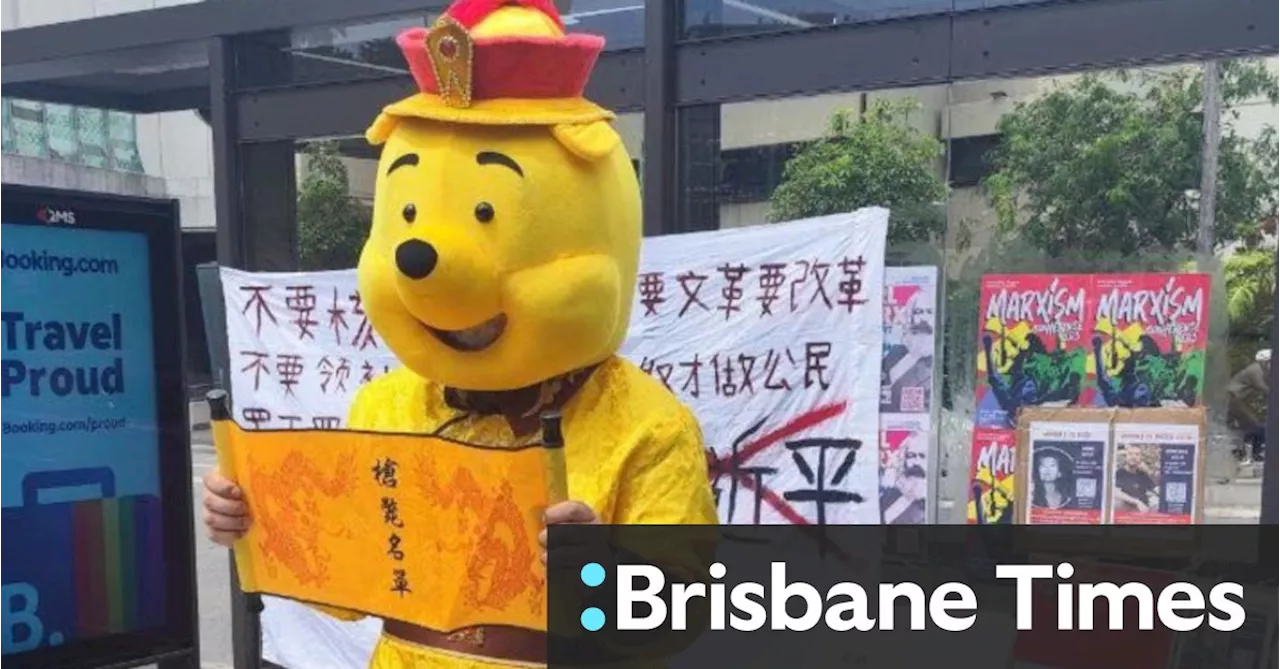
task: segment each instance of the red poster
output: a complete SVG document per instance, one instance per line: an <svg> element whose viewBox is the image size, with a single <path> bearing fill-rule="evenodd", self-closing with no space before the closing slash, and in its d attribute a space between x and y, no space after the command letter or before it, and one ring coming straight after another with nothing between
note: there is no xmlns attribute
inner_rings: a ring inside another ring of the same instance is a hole
<svg viewBox="0 0 1280 669"><path fill-rule="evenodd" d="M1091 275L988 275L982 279L980 299L975 421L979 427L1013 428L1018 410L1025 406L1069 406L1082 400L1082 393L1088 386L1087 372Z"/></svg>
<svg viewBox="0 0 1280 669"><path fill-rule="evenodd" d="M1092 404L1098 406L1143 407L1180 407L1197 406L1201 400L1204 382L1205 356L1208 334L1210 285L1208 274L1094 274L1091 314L1092 333L1089 352L1089 372L1094 376L1097 389Z"/></svg>
<svg viewBox="0 0 1280 669"><path fill-rule="evenodd" d="M1016 434L1013 430L977 427L974 432L970 462L970 482L968 496L967 518L970 524L991 524L1012 523L1014 515L1014 482Z"/></svg>

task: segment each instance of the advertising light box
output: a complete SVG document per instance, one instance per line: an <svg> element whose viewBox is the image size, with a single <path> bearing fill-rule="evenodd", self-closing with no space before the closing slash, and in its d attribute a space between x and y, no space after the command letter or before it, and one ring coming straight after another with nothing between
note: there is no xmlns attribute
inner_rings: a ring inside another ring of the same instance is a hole
<svg viewBox="0 0 1280 669"><path fill-rule="evenodd" d="M5 667L90 667L147 662L193 652L196 646L191 471L183 364L177 203L4 186L0 235L0 335L4 353L0 368L0 461L0 495L2 499L3 661Z"/></svg>

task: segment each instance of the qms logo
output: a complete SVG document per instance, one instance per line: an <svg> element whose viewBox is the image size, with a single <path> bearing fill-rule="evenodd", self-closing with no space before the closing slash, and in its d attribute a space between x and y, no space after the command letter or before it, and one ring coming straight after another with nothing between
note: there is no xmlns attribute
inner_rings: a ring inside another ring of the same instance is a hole
<svg viewBox="0 0 1280 669"><path fill-rule="evenodd" d="M52 646L60 646L64 641L64 634L56 631L49 633L46 640L44 625L37 615L40 602L38 589L28 583L11 583L3 585L3 619L2 653L7 654L32 650L46 642Z"/></svg>
<svg viewBox="0 0 1280 669"><path fill-rule="evenodd" d="M47 224L57 224L76 225L76 220L75 212L68 209L58 209L42 206L37 209L36 216L37 220Z"/></svg>

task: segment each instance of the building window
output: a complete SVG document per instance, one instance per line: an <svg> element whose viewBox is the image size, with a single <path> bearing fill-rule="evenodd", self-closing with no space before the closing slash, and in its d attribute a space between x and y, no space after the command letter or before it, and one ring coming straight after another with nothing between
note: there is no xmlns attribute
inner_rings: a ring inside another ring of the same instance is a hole
<svg viewBox="0 0 1280 669"><path fill-rule="evenodd" d="M719 198L722 203L743 203L768 201L781 181L787 161L805 144L800 142L749 147L722 151L720 161Z"/></svg>
<svg viewBox="0 0 1280 669"><path fill-rule="evenodd" d="M137 145L136 124L136 117L132 114L112 111L107 113L109 155L111 159L111 165L114 169L133 172L144 172Z"/></svg>
<svg viewBox="0 0 1280 669"><path fill-rule="evenodd" d="M19 100L13 100L10 107L11 112L6 120L11 124L13 140L12 144L13 152L22 155L43 158L49 158L49 147L46 133L45 110L42 104Z"/></svg>
<svg viewBox="0 0 1280 669"><path fill-rule="evenodd" d="M137 145L136 118L133 114L48 103L3 99L3 152L38 158L47 158L92 167L139 173L144 171Z"/></svg>
<svg viewBox="0 0 1280 669"><path fill-rule="evenodd" d="M110 161L107 143L106 122L106 114L103 110L87 108L77 108L77 126L82 162L93 167L106 168L110 166Z"/></svg>
<svg viewBox="0 0 1280 669"><path fill-rule="evenodd" d="M976 186L993 171L990 161L990 152L999 145L1000 135L993 134L952 139L950 145L949 172L950 186L955 187L971 187Z"/></svg>
<svg viewBox="0 0 1280 669"><path fill-rule="evenodd" d="M44 120L50 158L71 163L79 162L79 138L76 125L76 110L70 106L54 104L45 104L44 109Z"/></svg>

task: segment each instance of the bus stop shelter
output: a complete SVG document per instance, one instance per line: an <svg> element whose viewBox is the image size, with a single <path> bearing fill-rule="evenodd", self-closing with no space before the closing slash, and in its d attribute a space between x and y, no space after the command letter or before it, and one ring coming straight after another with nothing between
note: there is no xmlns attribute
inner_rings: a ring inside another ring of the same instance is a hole
<svg viewBox="0 0 1280 669"><path fill-rule="evenodd" d="M1028 0L792 0L559 0L570 29L602 34L609 42L588 86L587 97L618 112L643 112L642 179L645 233L657 235L718 228L716 198L721 106L746 101L1259 55L1276 56L1278 8L1275 0ZM142 113L197 109L212 129L218 253L220 265L260 271L296 269L296 142L359 135L382 106L413 91L414 85L390 39L399 28L428 23L447 3L437 0L208 0L189 4L8 31L0 47L5 96ZM1266 459L1262 522L1276 523L1276 457ZM341 34L357 46L340 53L312 46L316 34ZM237 619L237 648L256 650L251 630ZM1276 415L1269 413L1268 452L1275 453ZM252 652L238 653L237 667L252 666Z"/></svg>

